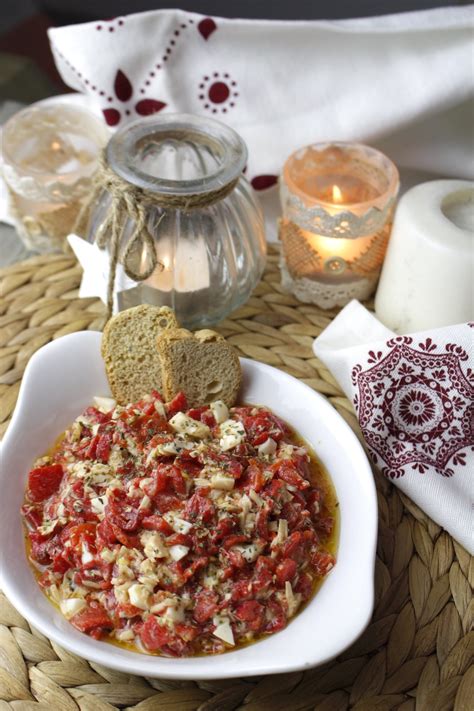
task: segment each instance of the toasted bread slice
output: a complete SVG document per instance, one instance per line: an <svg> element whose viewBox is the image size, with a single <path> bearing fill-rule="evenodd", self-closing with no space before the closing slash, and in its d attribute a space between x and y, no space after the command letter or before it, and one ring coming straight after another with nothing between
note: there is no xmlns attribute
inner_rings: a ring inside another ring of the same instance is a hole
<svg viewBox="0 0 474 711"><path fill-rule="evenodd" d="M156 307L143 304L119 313L108 322L103 333L101 349L111 390L114 398L121 405L137 401L154 389L162 393L161 367L156 348L156 340L159 334L167 329L179 327L173 311L167 307Z"/></svg>
<svg viewBox="0 0 474 711"><path fill-rule="evenodd" d="M216 400L223 400L229 408L234 404L241 384L242 376L240 362L234 347L227 343L224 338L215 332L206 329L192 333L184 329L169 329L157 337L157 348L161 364L165 399L170 400L180 391L185 393L190 407L201 406Z"/></svg>

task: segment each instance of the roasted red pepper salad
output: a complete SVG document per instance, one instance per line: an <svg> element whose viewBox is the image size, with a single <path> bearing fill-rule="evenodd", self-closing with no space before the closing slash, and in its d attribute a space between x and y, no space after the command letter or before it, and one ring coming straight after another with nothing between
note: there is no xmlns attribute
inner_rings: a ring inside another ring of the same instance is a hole
<svg viewBox="0 0 474 711"><path fill-rule="evenodd" d="M29 554L44 592L77 629L96 639L102 638L138 650L176 657L220 653L283 629L334 565L336 501L329 481L313 457L284 422L266 408L250 406L228 408L221 400L197 409L188 409L183 393L166 405L155 391L136 403L122 408L109 398L95 398L95 404L78 417L49 455L39 459L29 474L22 514L26 523Z"/></svg>

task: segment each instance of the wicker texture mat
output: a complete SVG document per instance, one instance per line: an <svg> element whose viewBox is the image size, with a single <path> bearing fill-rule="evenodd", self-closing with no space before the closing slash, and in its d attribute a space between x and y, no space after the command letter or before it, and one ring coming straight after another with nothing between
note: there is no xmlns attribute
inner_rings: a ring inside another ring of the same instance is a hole
<svg viewBox="0 0 474 711"><path fill-rule="evenodd" d="M375 582L376 604L372 622L359 640L339 658L315 670L269 677L205 682L185 682L147 679L116 672L80 659L51 643L29 625L0 593L0 711L104 711L122 707L144 711L302 711L384 710L416 711L467 711L474 707L474 649L472 585L474 581L474 562L462 547L387 481L376 475L380 520ZM0 426L3 434L13 410L25 364L36 349L51 340L81 329L99 330L102 325L104 309L98 299L77 299L81 272L72 257L44 255L1 270L0 333ZM298 302L280 289L277 250L271 247L265 275L248 303L220 325L218 330L246 356L279 367L324 394L360 437L353 409L328 371L312 354L311 343L335 314Z"/></svg>

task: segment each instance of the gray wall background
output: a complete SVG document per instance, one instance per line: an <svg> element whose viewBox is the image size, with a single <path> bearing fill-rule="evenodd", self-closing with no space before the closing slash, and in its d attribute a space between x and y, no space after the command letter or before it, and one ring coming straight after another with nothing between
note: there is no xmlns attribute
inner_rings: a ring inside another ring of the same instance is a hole
<svg viewBox="0 0 474 711"><path fill-rule="evenodd" d="M154 0L0 0L0 33L6 32L19 22L37 13L43 13L49 16L56 25L67 24L120 15L146 10L175 7L208 15L232 17L281 19L337 19L386 14L457 5L469 5L469 0L457 0L451 3L444 0L339 0L331 2L325 0L182 0L178 2Z"/></svg>

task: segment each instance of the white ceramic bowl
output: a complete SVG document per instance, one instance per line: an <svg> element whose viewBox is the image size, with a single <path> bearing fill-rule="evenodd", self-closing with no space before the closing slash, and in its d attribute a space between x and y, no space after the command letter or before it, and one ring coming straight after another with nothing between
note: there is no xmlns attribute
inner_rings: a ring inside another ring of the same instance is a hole
<svg viewBox="0 0 474 711"><path fill-rule="evenodd" d="M74 629L48 601L38 587L26 557L20 512L27 474L35 458L41 455L82 410L90 404L94 395L107 395L109 391L100 352L101 333L81 332L66 336L43 347L31 359L26 369L13 418L3 442L0 487L0 585L20 613L47 637L82 657L121 671L152 677L194 679L240 677L302 670L326 662L341 652L357 638L368 624L373 607L373 579L377 525L376 495L371 470L362 448L352 430L325 399L294 378L274 368L246 359L242 360L244 379L241 401L268 406L292 425L313 447L332 477L340 505L341 526L337 563L313 600L285 629L253 645L222 655L207 657L172 659L136 653L94 640Z"/></svg>

